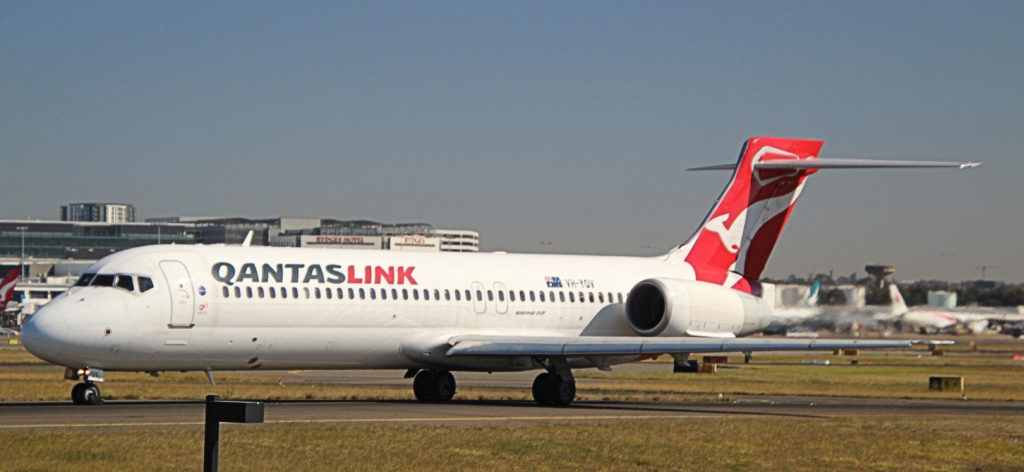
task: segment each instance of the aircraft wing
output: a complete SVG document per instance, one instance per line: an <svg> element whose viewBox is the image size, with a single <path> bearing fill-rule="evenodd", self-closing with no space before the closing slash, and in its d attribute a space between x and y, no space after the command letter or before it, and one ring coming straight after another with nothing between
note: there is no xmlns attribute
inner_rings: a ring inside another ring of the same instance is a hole
<svg viewBox="0 0 1024 472"><path fill-rule="evenodd" d="M464 356L521 356L554 357L617 356L721 352L831 350L854 348L909 348L918 341L908 340L797 339L721 338L671 337L585 337L472 335L450 337L449 343L452 347L445 352L447 357Z"/></svg>

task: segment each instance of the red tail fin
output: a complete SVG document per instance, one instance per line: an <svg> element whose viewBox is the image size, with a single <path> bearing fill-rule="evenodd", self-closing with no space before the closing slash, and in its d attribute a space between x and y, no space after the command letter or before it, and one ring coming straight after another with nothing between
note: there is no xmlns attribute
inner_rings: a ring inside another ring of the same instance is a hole
<svg viewBox="0 0 1024 472"><path fill-rule="evenodd" d="M787 161L816 159L824 141L755 137L745 143L731 180L697 232L674 252L692 266L698 280L729 286L748 292L757 291L756 282L761 275L801 190L805 177L816 169L756 169L757 164L780 160Z"/></svg>
<svg viewBox="0 0 1024 472"><path fill-rule="evenodd" d="M0 311L3 311L6 307L7 303L11 300L16 282L20 274L20 269L13 269L8 272L0 283Z"/></svg>

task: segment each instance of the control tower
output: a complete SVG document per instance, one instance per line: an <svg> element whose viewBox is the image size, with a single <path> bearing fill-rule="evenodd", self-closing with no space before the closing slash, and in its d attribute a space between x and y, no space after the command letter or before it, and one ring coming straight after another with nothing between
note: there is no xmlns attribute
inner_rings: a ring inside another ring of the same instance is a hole
<svg viewBox="0 0 1024 472"><path fill-rule="evenodd" d="M871 264L865 266L865 271L876 278L879 282L879 286L882 286L886 278L894 273L894 266L887 264Z"/></svg>

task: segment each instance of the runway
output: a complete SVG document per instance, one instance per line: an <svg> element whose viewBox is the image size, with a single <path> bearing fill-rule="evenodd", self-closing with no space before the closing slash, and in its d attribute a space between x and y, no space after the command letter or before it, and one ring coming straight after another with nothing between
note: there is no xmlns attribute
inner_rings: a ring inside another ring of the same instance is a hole
<svg viewBox="0 0 1024 472"><path fill-rule="evenodd" d="M651 420L681 420L703 418L721 418L807 419L843 417L874 418L924 417L989 417L1024 416L1024 405L1010 402L903 400L818 397L770 397L753 396L738 398L728 402L642 403L605 402L579 402L568 408L540 407L526 401L457 401L441 404L428 404L411 401L279 401L265 403L265 425L290 425L314 424L352 426L375 425L427 426L438 425L495 425L538 422L570 423ZM204 402L116 401L99 406L76 406L69 403L0 403L0 431L81 428L85 429L108 428L201 428L204 420Z"/></svg>

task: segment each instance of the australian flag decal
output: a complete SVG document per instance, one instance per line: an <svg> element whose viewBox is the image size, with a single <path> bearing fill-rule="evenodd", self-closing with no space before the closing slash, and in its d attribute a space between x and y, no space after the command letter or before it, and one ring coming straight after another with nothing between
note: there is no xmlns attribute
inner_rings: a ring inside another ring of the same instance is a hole
<svg viewBox="0 0 1024 472"><path fill-rule="evenodd" d="M545 277L545 281L548 288L559 288L563 286L561 281L559 277Z"/></svg>

